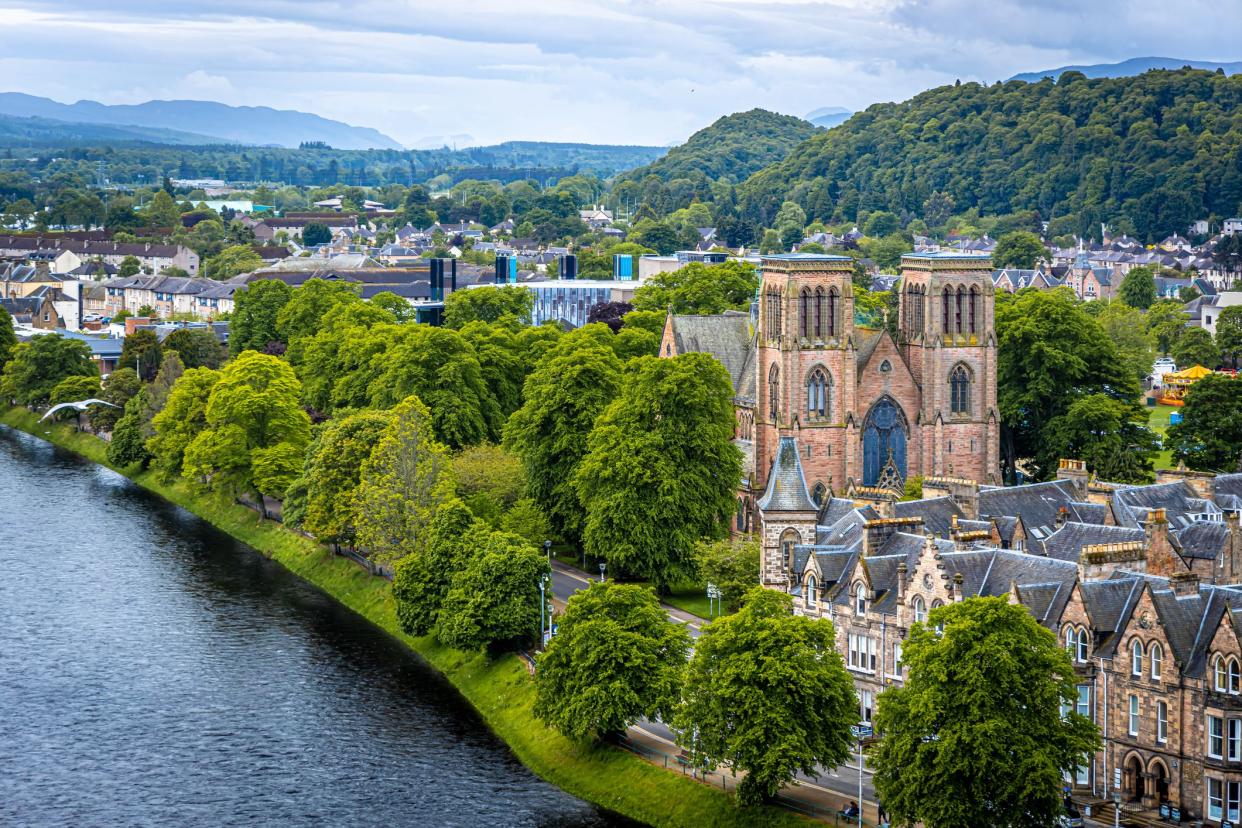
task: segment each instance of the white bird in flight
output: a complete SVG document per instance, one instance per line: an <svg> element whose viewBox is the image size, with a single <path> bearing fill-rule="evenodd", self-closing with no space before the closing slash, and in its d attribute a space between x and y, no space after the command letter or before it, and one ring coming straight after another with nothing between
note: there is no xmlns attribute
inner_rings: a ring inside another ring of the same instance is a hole
<svg viewBox="0 0 1242 828"><path fill-rule="evenodd" d="M47 420L59 411L71 408L79 412L86 411L90 405L103 405L117 408L121 407L110 402L95 398L91 398L82 401L62 403L52 407L46 412L40 420L42 422Z"/></svg>

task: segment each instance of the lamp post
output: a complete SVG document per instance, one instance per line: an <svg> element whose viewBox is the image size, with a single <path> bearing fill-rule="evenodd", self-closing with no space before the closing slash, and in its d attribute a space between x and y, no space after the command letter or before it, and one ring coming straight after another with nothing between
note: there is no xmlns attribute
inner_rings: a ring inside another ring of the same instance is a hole
<svg viewBox="0 0 1242 828"><path fill-rule="evenodd" d="M548 560L549 565L551 565L551 552L552 542L549 538L543 542L543 546Z"/></svg>
<svg viewBox="0 0 1242 828"><path fill-rule="evenodd" d="M1114 811L1114 824L1115 828L1119 828L1119 819L1120 813L1121 795L1120 791L1113 791Z"/></svg>
<svg viewBox="0 0 1242 828"><path fill-rule="evenodd" d="M601 584L605 582L605 574L606 564L602 560L599 564L600 574L600 582Z"/></svg>
<svg viewBox="0 0 1242 828"><path fill-rule="evenodd" d="M541 633L540 646L546 646L547 640L545 618L546 604L544 578L541 574L538 583L540 598L540 626Z"/></svg>

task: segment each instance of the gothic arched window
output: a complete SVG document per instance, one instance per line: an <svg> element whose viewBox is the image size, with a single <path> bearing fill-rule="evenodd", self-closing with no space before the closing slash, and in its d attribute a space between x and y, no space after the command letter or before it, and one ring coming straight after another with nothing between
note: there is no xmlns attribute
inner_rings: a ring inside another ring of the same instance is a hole
<svg viewBox="0 0 1242 828"><path fill-rule="evenodd" d="M745 504L743 498L738 498L736 517L736 525L739 532L744 530L745 524Z"/></svg>
<svg viewBox="0 0 1242 828"><path fill-rule="evenodd" d="M815 291L814 300L814 318L813 331L815 339L822 339L824 335L823 317L824 309L824 293L822 288L817 287Z"/></svg>
<svg viewBox="0 0 1242 828"><path fill-rule="evenodd" d="M943 289L942 314L942 328L944 333L952 333L951 318L951 312L954 294L951 287L947 286Z"/></svg>
<svg viewBox="0 0 1242 828"><path fill-rule="evenodd" d="M978 332L977 317L977 310L979 291L977 287L971 286L969 294L969 332L973 334Z"/></svg>
<svg viewBox="0 0 1242 828"><path fill-rule="evenodd" d="M963 333L963 308L965 296L965 289L961 286L959 286L956 293L956 312L955 316L957 333Z"/></svg>
<svg viewBox="0 0 1242 828"><path fill-rule="evenodd" d="M769 390L770 417L773 422L777 422L780 408L779 375L779 367L774 363L770 369L768 378Z"/></svg>
<svg viewBox="0 0 1242 828"><path fill-rule="evenodd" d="M951 372L949 380L951 395L951 412L955 414L968 414L970 410L970 374L966 366L959 364Z"/></svg>
<svg viewBox="0 0 1242 828"><path fill-rule="evenodd" d="M817 506L822 506L827 496L827 491L825 485L821 482L817 482L812 491L812 499Z"/></svg>
<svg viewBox="0 0 1242 828"><path fill-rule="evenodd" d="M799 298L799 325L801 338L809 339L811 334L812 309L811 307L812 295L809 289L803 288L800 293Z"/></svg>
<svg viewBox="0 0 1242 828"><path fill-rule="evenodd" d="M832 337L837 336L838 328L837 322L838 294L837 289L834 287L829 289L827 296L827 336Z"/></svg>
<svg viewBox="0 0 1242 828"><path fill-rule="evenodd" d="M807 380L806 389L808 419L821 419L829 416L831 409L832 378L823 369L817 367L811 373Z"/></svg>

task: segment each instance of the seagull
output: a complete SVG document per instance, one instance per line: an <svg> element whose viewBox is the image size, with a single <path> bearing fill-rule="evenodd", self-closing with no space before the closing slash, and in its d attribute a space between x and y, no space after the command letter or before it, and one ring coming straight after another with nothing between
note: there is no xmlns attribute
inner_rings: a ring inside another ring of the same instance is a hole
<svg viewBox="0 0 1242 828"><path fill-rule="evenodd" d="M47 420L59 411L72 408L78 412L84 412L92 405L103 405L115 408L121 407L110 402L95 398L91 398L82 401L62 403L52 407L46 412L40 420L42 422Z"/></svg>

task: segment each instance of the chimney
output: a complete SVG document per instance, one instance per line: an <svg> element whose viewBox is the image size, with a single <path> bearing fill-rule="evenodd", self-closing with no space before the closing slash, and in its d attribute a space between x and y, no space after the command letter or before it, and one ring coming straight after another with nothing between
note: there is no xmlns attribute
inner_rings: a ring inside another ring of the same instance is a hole
<svg viewBox="0 0 1242 828"><path fill-rule="evenodd" d="M964 599L963 588L964 577L960 571L955 573L953 579L953 597L955 602L959 602Z"/></svg>
<svg viewBox="0 0 1242 828"><path fill-rule="evenodd" d="M1165 508L1157 508L1151 510L1143 524L1145 535L1147 566L1146 570L1148 574L1169 578L1179 573L1189 572L1189 568L1181 557L1173 548L1169 538L1168 525Z"/></svg>
<svg viewBox="0 0 1242 828"><path fill-rule="evenodd" d="M1073 483L1077 498L1084 501L1087 497L1089 480L1089 474L1087 470L1085 461L1077 459L1069 459L1061 458L1059 462L1056 480L1067 480Z"/></svg>
<svg viewBox="0 0 1242 828"><path fill-rule="evenodd" d="M1181 572L1170 577L1170 583L1175 595L1180 597L1197 595L1199 588L1199 576L1191 572Z"/></svg>
<svg viewBox="0 0 1242 828"><path fill-rule="evenodd" d="M1226 511L1224 515L1224 522L1228 532L1225 548L1218 560L1216 582L1220 584L1237 584L1242 582L1242 529L1238 511Z"/></svg>
<svg viewBox="0 0 1242 828"><path fill-rule="evenodd" d="M1059 529L1065 524L1069 515L1068 510L1063 504L1058 510L1055 520L1055 528Z"/></svg>
<svg viewBox="0 0 1242 828"><path fill-rule="evenodd" d="M906 563L903 561L898 564L897 571L897 596L899 602L904 603L906 593L906 589L908 574L908 568Z"/></svg>
<svg viewBox="0 0 1242 828"><path fill-rule="evenodd" d="M923 529L923 517L909 517L907 518L883 518L867 521L864 526L863 547L863 556L867 557L876 554L893 534L903 531L918 533Z"/></svg>

